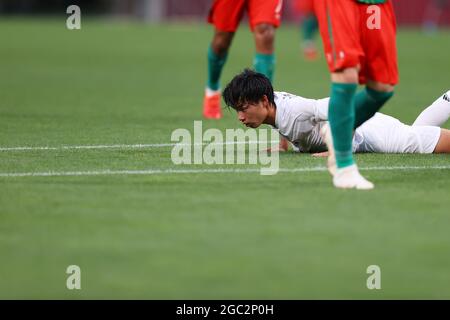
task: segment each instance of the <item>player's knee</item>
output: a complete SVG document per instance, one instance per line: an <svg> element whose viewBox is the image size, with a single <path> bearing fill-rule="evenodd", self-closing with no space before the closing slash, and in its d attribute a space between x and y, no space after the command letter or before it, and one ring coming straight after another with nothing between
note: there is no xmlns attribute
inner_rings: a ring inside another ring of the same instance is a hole
<svg viewBox="0 0 450 320"><path fill-rule="evenodd" d="M255 26L254 30L254 34L256 41L260 43L263 46L272 46L274 41L275 35L275 29L273 25L265 23L261 24L259 24Z"/></svg>
<svg viewBox="0 0 450 320"><path fill-rule="evenodd" d="M367 87L368 87L373 90L380 92L385 92L390 93L388 92L393 92L395 88L396 87L390 84L387 84L370 80L367 83Z"/></svg>
<svg viewBox="0 0 450 320"><path fill-rule="evenodd" d="M339 83L358 83L358 69L356 68L347 68L336 72L333 72L331 75L332 82Z"/></svg>
<svg viewBox="0 0 450 320"><path fill-rule="evenodd" d="M393 85L385 84L377 82L369 81L367 84L367 92L370 97L381 107L382 106L390 99L391 99L394 94L394 87Z"/></svg>
<svg viewBox="0 0 450 320"><path fill-rule="evenodd" d="M218 55L223 55L227 53L231 44L233 37L234 33L230 32L216 31L212 42L211 46L214 52Z"/></svg>

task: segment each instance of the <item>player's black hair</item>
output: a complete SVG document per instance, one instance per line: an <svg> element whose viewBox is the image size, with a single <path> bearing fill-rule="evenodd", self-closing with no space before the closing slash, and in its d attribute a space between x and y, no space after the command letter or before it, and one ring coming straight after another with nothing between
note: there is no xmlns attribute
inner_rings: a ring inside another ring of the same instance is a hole
<svg viewBox="0 0 450 320"><path fill-rule="evenodd" d="M227 106L228 106L238 111L241 106L245 103L259 103L265 94L272 105L275 105L274 98L274 91L270 80L265 75L246 68L244 71L234 77L231 81L225 88L223 92L223 98Z"/></svg>

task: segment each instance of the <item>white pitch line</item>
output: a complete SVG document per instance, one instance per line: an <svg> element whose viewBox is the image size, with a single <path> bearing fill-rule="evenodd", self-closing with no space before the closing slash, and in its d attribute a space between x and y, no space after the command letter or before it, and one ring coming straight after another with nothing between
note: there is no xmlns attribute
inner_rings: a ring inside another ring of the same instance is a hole
<svg viewBox="0 0 450 320"><path fill-rule="evenodd" d="M136 170L111 170L89 171L75 171L55 172L51 171L47 172L33 172L11 173L0 173L0 177L46 177L69 176L91 176L114 175L146 175L169 174L207 174L230 173L260 173L260 168L236 169L216 168L218 169L158 169ZM402 170L407 171L430 170L450 170L450 166L432 166L428 167L424 166L396 166L394 167L363 167L359 170L366 171L383 171ZM294 168L290 169L286 168L280 168L278 172L285 173L312 172L319 172L326 171L327 167L307 167L305 168Z"/></svg>
<svg viewBox="0 0 450 320"><path fill-rule="evenodd" d="M227 141L222 143L196 143L192 144L170 143L141 144L123 144L101 145L78 145L56 146L30 146L8 147L0 147L0 152L17 151L43 151L66 150L105 149L144 149L153 148L172 147L176 145L184 146L189 145L194 146L210 144L213 145L253 144L274 143L278 143L278 141L250 141L246 142L238 141Z"/></svg>

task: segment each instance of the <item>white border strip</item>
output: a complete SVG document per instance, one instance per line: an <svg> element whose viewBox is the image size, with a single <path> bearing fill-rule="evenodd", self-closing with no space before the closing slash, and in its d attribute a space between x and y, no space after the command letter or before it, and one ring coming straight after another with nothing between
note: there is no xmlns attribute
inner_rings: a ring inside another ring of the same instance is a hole
<svg viewBox="0 0 450 320"><path fill-rule="evenodd" d="M13 177L47 177L70 176L97 176L120 175L148 175L171 174L209 174L232 173L260 173L260 168L234 169L216 168L218 169L158 169L136 170L111 170L89 171L73 171L55 172L51 171L47 172L34 172L12 173L0 173L0 177L6 178ZM398 166L394 167L366 167L358 168L362 171L390 171L397 170L408 171L431 170L450 170L450 166ZM279 172L284 173L313 172L319 172L326 171L327 167L308 167L304 168L295 168L289 169L280 167Z"/></svg>
<svg viewBox="0 0 450 320"><path fill-rule="evenodd" d="M196 143L192 144L170 143L148 144L124 144L102 145L84 145L62 146L50 147L52 146L37 146L35 147L31 146L9 147L0 147L0 152L17 151L50 151L67 150L106 149L146 149L155 148L172 147L176 145L184 146L189 145L193 146L210 144L214 145L255 144L264 144L277 143L280 141L273 141L229 141L221 143Z"/></svg>

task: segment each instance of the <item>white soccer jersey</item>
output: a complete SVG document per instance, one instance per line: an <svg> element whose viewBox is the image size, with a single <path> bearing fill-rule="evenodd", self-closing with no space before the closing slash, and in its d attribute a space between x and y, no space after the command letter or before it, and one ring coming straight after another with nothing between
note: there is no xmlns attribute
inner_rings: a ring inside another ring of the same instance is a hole
<svg viewBox="0 0 450 320"><path fill-rule="evenodd" d="M302 152L321 152L327 150L326 145L320 135L320 129L326 122L328 118L328 106L329 98L316 100L293 95L285 92L275 92L274 97L276 108L275 129L283 136L297 147Z"/></svg>
<svg viewBox="0 0 450 320"><path fill-rule="evenodd" d="M409 126L390 116L377 112L373 117L355 130L353 142L353 152L402 153L433 153L440 136L440 128L433 126ZM327 150L326 145L320 135L320 130L328 119L328 110L329 98L321 99L308 99L283 92L275 92L276 115L275 122L275 129L302 152L322 152Z"/></svg>

